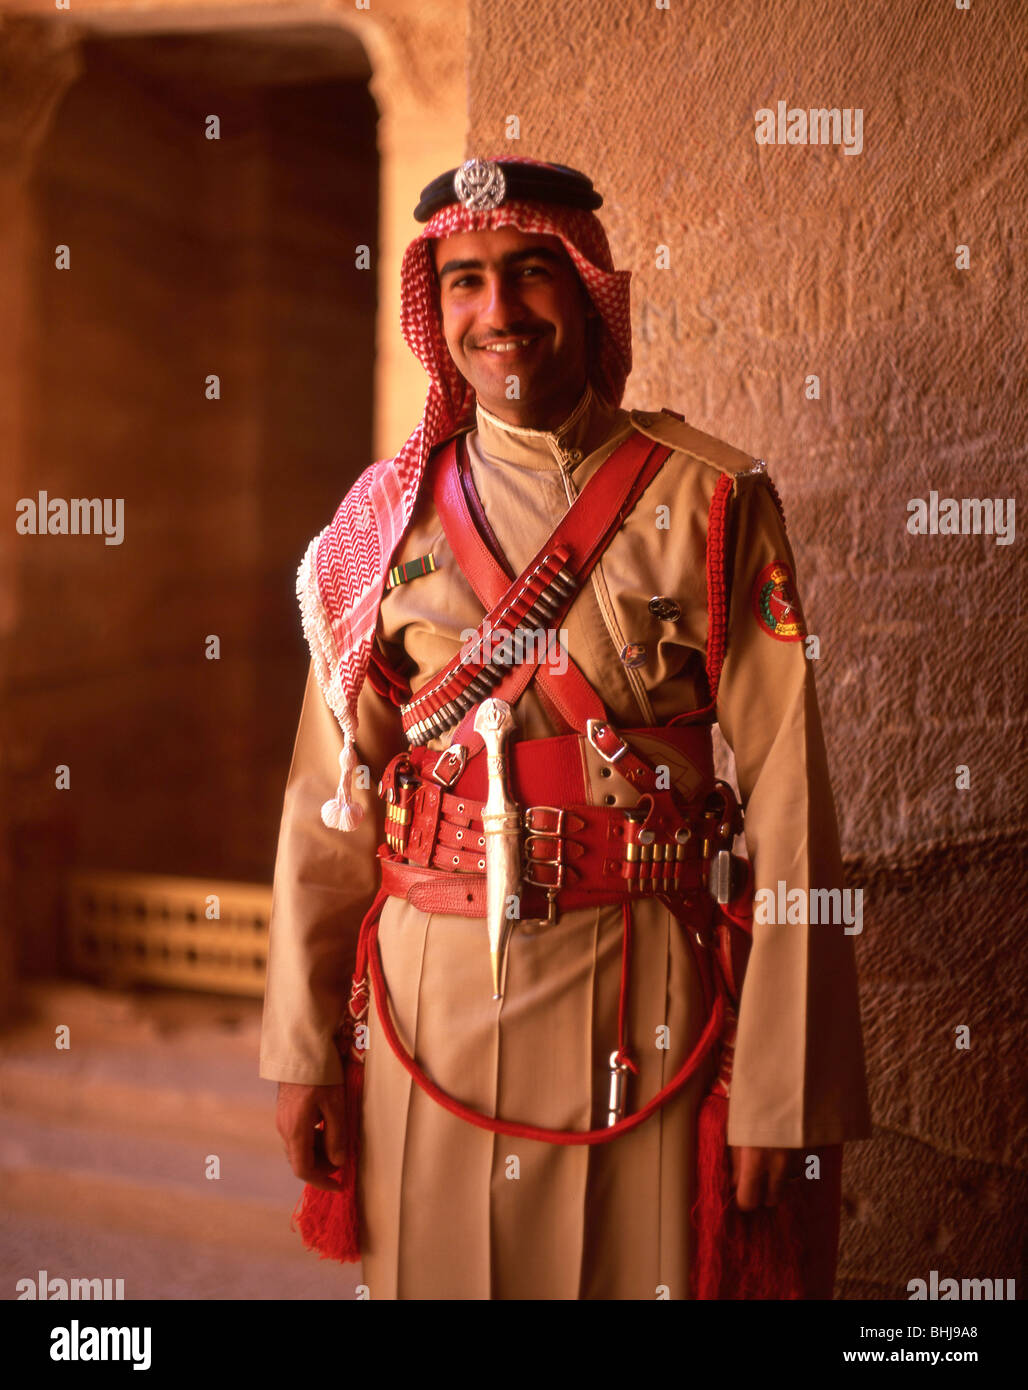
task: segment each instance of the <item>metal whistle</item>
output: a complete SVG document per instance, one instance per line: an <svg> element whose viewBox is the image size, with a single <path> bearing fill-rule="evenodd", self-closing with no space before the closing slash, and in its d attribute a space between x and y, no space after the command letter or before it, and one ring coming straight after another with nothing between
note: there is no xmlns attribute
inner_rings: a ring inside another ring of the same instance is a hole
<svg viewBox="0 0 1028 1390"><path fill-rule="evenodd" d="M619 1060L619 1053L616 1049L610 1056L610 1066L611 1070L607 1126L611 1127L623 1117L625 1113L628 1065Z"/></svg>
<svg viewBox="0 0 1028 1390"><path fill-rule="evenodd" d="M711 895L719 905L727 905L731 900L732 860L730 852L725 849L720 849L711 861L709 875L709 890Z"/></svg>
<svg viewBox="0 0 1028 1390"><path fill-rule="evenodd" d="M482 737L487 758L487 798L481 810L485 843L487 923L494 999L502 999L501 985L502 971L511 923L506 914L508 899L519 894L521 877L520 812L507 792L505 742L516 726L510 707L506 701L491 697L480 703L475 715L474 728Z"/></svg>

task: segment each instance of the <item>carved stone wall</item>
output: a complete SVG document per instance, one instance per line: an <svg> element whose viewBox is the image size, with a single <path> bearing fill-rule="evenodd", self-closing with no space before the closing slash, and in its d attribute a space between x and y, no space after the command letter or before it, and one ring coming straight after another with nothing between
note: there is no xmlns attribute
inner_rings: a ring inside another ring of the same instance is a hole
<svg viewBox="0 0 1028 1390"><path fill-rule="evenodd" d="M470 0L470 154L509 149L583 168L600 188L616 265L632 269L635 364L625 403L642 408L672 407L698 426L766 460L784 499L811 628L821 639L818 679L851 882L865 888L865 928L858 947L877 1139L849 1150L840 1293L905 1298L908 1280L939 1272L970 1277L1023 1275L1016 1225L1004 1218L1024 1203L1023 1013L1011 978L1024 957L1026 656L1022 537L1006 545L987 535L911 535L907 502L927 496L1019 499L1026 419L1023 364L1026 265L1020 250L1028 205L1023 67L1028 14L1015 0L984 6L748 0L728 6L511 3ZM862 109L862 152L847 155L839 145L756 144L755 112L788 107ZM968 1024L971 1049L957 1052L954 1029ZM969 768L970 789L957 790L958 765ZM820 399L807 398L808 377L820 379ZM658 246L668 247L669 268L657 268Z"/></svg>

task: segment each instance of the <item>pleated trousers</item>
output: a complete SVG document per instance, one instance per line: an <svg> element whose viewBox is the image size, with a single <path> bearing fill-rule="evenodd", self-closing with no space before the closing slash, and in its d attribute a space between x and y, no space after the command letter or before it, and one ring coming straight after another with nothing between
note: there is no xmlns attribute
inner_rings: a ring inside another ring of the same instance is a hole
<svg viewBox="0 0 1028 1390"><path fill-rule="evenodd" d="M697 1112L717 1066L711 1055L678 1094L635 1130L604 1144L565 1146L489 1133L451 1114L419 1088L388 1047L372 1000L365 1071L359 1188L364 1278L371 1299L683 1299L689 1296ZM424 912L399 897L387 897L379 921L379 946L395 1026L425 1072L451 1095L478 1110L525 1123L582 1130L606 1125L611 1053L617 1047L623 928L619 904L563 912L555 924L519 921L511 934L504 999L493 1001L485 919ZM697 968L682 925L657 899L633 902L627 1042L639 1074L629 1076L627 1112L637 1109L672 1078L707 1022Z"/></svg>

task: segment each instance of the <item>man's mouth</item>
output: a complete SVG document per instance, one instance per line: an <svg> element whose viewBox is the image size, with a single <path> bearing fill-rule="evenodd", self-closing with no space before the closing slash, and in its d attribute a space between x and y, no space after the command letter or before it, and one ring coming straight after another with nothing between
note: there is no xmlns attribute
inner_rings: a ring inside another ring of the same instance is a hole
<svg viewBox="0 0 1028 1390"><path fill-rule="evenodd" d="M501 354L514 352L530 346L537 341L540 335L536 334L525 337L515 337L491 342L479 345L480 350Z"/></svg>

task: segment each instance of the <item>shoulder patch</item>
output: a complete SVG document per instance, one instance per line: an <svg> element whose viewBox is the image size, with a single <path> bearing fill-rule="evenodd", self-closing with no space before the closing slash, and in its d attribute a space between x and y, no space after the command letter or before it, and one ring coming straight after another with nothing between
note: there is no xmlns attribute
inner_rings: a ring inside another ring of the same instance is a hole
<svg viewBox="0 0 1028 1390"><path fill-rule="evenodd" d="M641 433L658 442L666 444L724 473L738 477L750 475L751 471L763 472L765 468L763 462L725 442L692 426L665 408L659 412L631 411L630 416L633 424Z"/></svg>
<svg viewBox="0 0 1028 1390"><path fill-rule="evenodd" d="M790 566L784 562L775 560L764 568L755 580L751 597L753 613L761 629L778 640L788 642L801 641L806 635L806 628Z"/></svg>

